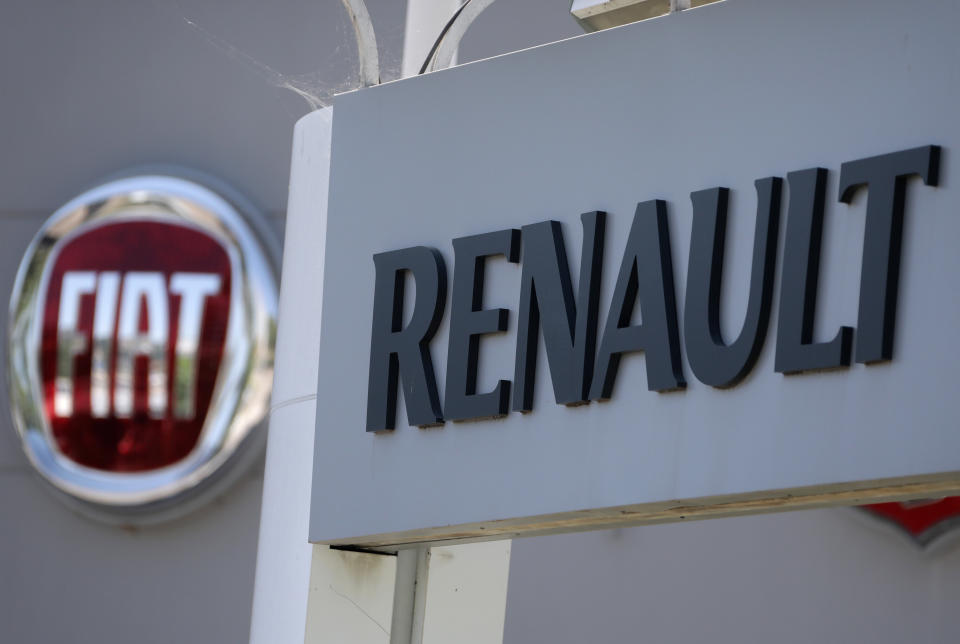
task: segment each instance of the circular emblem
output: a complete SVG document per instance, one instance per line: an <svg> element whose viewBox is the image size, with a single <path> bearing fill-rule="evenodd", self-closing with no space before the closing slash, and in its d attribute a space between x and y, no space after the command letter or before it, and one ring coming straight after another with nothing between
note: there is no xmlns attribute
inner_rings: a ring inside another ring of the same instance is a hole
<svg viewBox="0 0 960 644"><path fill-rule="evenodd" d="M59 209L34 237L18 270L9 308L9 388L14 423L31 464L66 500L86 514L115 523L143 524L175 516L225 486L255 454L263 438L257 429L267 412L272 378L277 301L276 275L262 244L231 202L195 182L158 174L120 179L90 190Z"/></svg>

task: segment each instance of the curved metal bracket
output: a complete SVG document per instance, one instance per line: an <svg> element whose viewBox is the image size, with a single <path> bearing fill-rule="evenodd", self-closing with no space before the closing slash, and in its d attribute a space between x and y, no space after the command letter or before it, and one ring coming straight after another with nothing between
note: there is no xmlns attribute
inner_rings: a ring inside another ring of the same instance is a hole
<svg viewBox="0 0 960 644"><path fill-rule="evenodd" d="M348 13L354 28L358 50L358 59L361 85L365 87L376 85L380 83L380 77L378 47L374 30L370 16L363 0L341 0Z"/></svg>
<svg viewBox="0 0 960 644"><path fill-rule="evenodd" d="M460 42L462 38L475 19L495 1L493 0L467 0L454 15L441 34L437 44L422 68L421 73L442 69L450 67Z"/></svg>

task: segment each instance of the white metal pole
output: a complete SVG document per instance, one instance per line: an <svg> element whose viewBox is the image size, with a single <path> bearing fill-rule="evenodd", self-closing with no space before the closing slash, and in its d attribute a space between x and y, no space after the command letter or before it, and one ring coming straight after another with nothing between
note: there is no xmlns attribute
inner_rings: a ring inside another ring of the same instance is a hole
<svg viewBox="0 0 960 644"><path fill-rule="evenodd" d="M423 639L423 633L430 554L430 548L420 547L402 550L397 554L396 574L393 604L393 614L390 635L390 644L420 644Z"/></svg>
<svg viewBox="0 0 960 644"><path fill-rule="evenodd" d="M293 157L279 308L274 381L261 514L250 640L251 644L299 643L303 641L306 620L313 548L307 541L316 405L316 364L319 358L319 323L322 300L315 284L307 285L299 276L322 274L325 240L332 108L325 108L299 120L294 132ZM302 294L309 288L315 296L306 299Z"/></svg>

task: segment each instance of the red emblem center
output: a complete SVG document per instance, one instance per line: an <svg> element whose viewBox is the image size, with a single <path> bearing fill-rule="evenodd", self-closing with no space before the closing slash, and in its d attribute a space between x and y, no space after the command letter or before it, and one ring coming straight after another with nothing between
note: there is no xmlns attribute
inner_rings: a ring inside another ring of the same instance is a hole
<svg viewBox="0 0 960 644"><path fill-rule="evenodd" d="M192 227L155 221L125 221L98 226L63 243L50 272L44 306L40 361L45 411L58 449L67 457L84 466L116 472L132 472L161 468L183 459L197 444L215 387L226 338L230 304L231 271L229 255L215 238Z"/></svg>
<svg viewBox="0 0 960 644"><path fill-rule="evenodd" d="M872 514L895 524L922 545L927 545L950 530L960 525L960 497L949 497L941 499L926 499L904 503L892 502L861 506Z"/></svg>

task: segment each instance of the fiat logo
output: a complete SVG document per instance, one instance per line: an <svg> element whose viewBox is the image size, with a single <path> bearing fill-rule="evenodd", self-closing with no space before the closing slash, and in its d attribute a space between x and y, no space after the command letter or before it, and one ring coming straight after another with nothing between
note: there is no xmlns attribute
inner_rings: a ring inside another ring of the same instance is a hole
<svg viewBox="0 0 960 644"><path fill-rule="evenodd" d="M268 255L264 235L256 236L232 202L193 181L160 175L125 178L102 185L74 199L49 218L29 246L16 277L9 310L9 387L14 423L29 461L62 498L88 515L115 523L146 524L176 516L225 486L255 455L264 438L259 429L268 409L273 363L273 343L277 307L276 248Z"/></svg>

